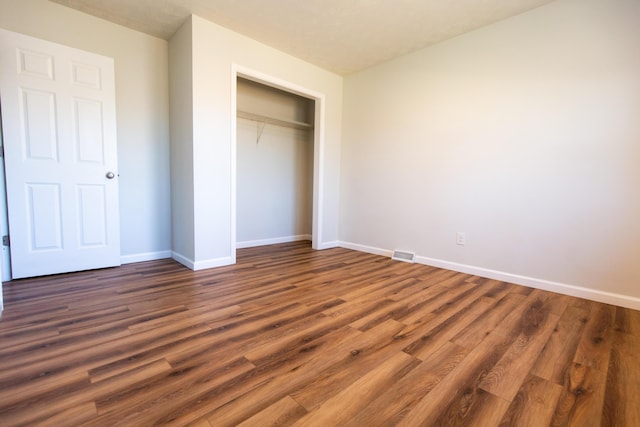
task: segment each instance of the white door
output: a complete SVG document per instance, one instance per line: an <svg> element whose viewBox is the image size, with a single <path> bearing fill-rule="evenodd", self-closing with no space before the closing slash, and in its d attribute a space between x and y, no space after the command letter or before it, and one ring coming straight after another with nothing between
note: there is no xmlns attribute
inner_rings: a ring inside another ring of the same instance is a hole
<svg viewBox="0 0 640 427"><path fill-rule="evenodd" d="M4 141L7 198L10 240L12 279L120 265L119 219L115 111L114 63L112 59L0 29L0 103Z"/></svg>

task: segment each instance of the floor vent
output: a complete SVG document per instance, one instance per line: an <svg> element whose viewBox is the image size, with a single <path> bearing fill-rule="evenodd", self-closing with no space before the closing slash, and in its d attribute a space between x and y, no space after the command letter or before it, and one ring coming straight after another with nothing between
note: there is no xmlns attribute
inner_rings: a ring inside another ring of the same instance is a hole
<svg viewBox="0 0 640 427"><path fill-rule="evenodd" d="M392 259L394 260L406 262L410 263L414 263L415 261L415 253L403 251L396 250L393 252Z"/></svg>

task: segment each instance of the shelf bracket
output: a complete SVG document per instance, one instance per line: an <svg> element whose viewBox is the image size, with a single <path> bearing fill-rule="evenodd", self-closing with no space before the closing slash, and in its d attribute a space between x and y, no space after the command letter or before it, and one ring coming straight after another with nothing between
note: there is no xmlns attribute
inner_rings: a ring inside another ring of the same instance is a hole
<svg viewBox="0 0 640 427"><path fill-rule="evenodd" d="M260 144L259 143L265 127L266 126L266 122L262 122L258 121L256 123L256 133L257 135L256 140L256 144Z"/></svg>

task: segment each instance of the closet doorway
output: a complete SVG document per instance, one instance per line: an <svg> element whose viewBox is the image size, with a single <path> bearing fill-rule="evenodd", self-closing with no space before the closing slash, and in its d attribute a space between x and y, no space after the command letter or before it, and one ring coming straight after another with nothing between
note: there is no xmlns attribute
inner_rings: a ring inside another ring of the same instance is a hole
<svg viewBox="0 0 640 427"><path fill-rule="evenodd" d="M236 217L235 238L236 248L243 248L310 239L316 249L319 235L319 147L321 139L316 123L321 115L318 110L321 100L300 91L238 73L235 82L235 108L236 112L235 135L235 199Z"/></svg>

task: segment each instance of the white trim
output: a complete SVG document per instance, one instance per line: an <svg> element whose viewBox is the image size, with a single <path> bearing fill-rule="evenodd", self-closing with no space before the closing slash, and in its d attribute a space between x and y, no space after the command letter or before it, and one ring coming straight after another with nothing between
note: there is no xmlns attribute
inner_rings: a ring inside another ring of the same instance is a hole
<svg viewBox="0 0 640 427"><path fill-rule="evenodd" d="M588 299L593 301L625 307L631 309L640 310L640 298L621 294L587 288L575 285L567 284L500 271L422 256L416 256L416 263L484 277L534 288L558 293L570 296ZM340 241L340 247L373 254L390 257L393 252L389 250L358 244Z"/></svg>
<svg viewBox="0 0 640 427"><path fill-rule="evenodd" d="M140 262L171 258L172 254L171 250L167 250L165 251L161 251L141 253L121 256L121 264L126 264Z"/></svg>
<svg viewBox="0 0 640 427"><path fill-rule="evenodd" d="M324 176L325 111L325 94L307 88L232 62L231 69L232 88L231 99L231 170L232 175L231 180L231 255L235 263L235 251L238 246L237 237L236 205L237 201L237 164L236 130L237 124L236 112L237 106L237 78L241 77L308 98L315 100L314 147L313 209L312 230L312 248L320 249L322 238L322 218L324 194L323 188Z"/></svg>
<svg viewBox="0 0 640 427"><path fill-rule="evenodd" d="M373 254L387 257L391 257L394 251L359 244L341 241L338 241L340 247L357 251L369 253Z"/></svg>
<svg viewBox="0 0 640 427"><path fill-rule="evenodd" d="M333 248L340 247L340 242L338 241L331 241L329 242L321 242L313 249L320 250L321 250Z"/></svg>
<svg viewBox="0 0 640 427"><path fill-rule="evenodd" d="M236 245L237 248L245 248L261 246L284 243L307 240L308 241L312 240L312 236L308 234L303 235L285 236L283 237L255 240L241 242L237 242Z"/></svg>
<svg viewBox="0 0 640 427"><path fill-rule="evenodd" d="M237 147L237 84L238 70L236 65L231 63L231 101L230 128L231 139L230 162L231 179L230 208L230 255L234 265L236 261L237 237Z"/></svg>
<svg viewBox="0 0 640 427"><path fill-rule="evenodd" d="M218 267L230 265L234 264L235 260L231 257L224 257L200 261L196 262L189 258L183 255L179 254L175 252L171 252L171 258L190 269L195 271Z"/></svg>
<svg viewBox="0 0 640 427"><path fill-rule="evenodd" d="M196 262L192 270L196 271L201 270L219 267L231 265L235 264L235 257L229 257L224 257L200 261Z"/></svg>
<svg viewBox="0 0 640 427"><path fill-rule="evenodd" d="M312 230L312 247L315 249L320 249L322 240L323 220L323 207L324 195L323 191L324 173L324 151L325 129L325 96L321 94L315 98L314 139L314 154L313 197Z"/></svg>

